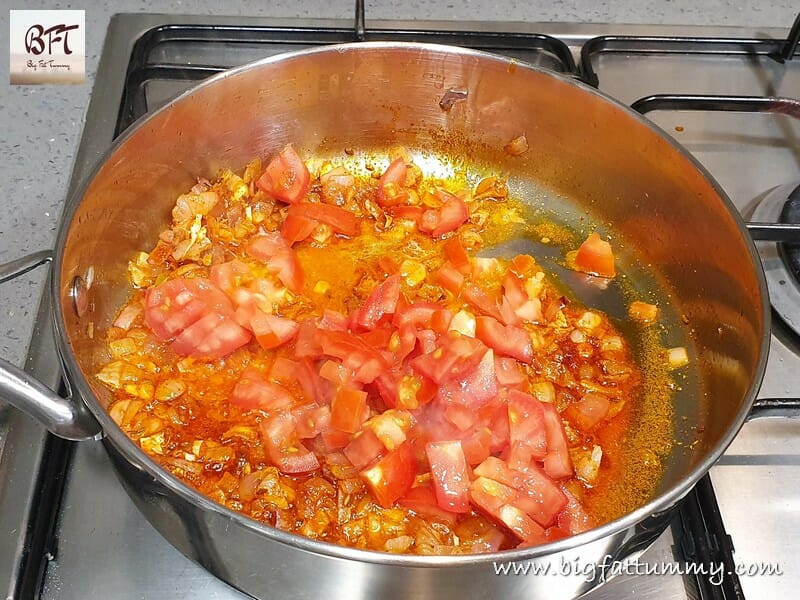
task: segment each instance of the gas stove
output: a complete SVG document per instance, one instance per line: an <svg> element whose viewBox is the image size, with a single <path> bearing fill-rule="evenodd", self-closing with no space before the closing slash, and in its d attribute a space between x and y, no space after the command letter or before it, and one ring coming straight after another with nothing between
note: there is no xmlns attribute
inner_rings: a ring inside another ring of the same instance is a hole
<svg viewBox="0 0 800 600"><path fill-rule="evenodd" d="M800 124L788 116L763 112L764 102L715 98L735 96L800 98L800 60L795 60L800 25L791 30L751 31L745 28L593 25L588 24L365 21L359 1L355 22L259 19L192 16L122 14L110 22L71 182L70 194L113 139L147 111L155 109L196 82L225 69L285 51L325 44L362 40L422 41L466 46L505 54L585 81L641 111L684 146L714 175L747 220L772 222L800 218ZM0 406L0 587L9 598L240 599L242 595L179 553L144 519L120 486L100 442L69 443L51 436L21 413ZM669 529L625 572L589 594L587 598L731 599L793 597L800 583L800 421L788 418L760 418L749 421L727 453L682 504ZM774 319L768 366L755 416L788 417L800 413L800 283L789 273L800 264L800 247L760 241L759 250L769 279ZM61 384L45 294L28 354L26 369L54 389ZM707 566L705 574L662 573L687 562ZM752 574L769 568L781 570L780 574ZM792 196L797 207L786 204Z"/></svg>

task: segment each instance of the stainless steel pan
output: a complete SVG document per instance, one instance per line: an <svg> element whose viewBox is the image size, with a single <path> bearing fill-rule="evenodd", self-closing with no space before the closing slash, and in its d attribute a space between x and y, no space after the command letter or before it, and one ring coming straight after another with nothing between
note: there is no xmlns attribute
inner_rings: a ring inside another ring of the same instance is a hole
<svg viewBox="0 0 800 600"><path fill-rule="evenodd" d="M573 597L597 585L600 577L496 576L493 562L528 561L557 571L564 562L599 563L606 554L620 560L633 555L661 533L676 502L703 476L734 438L751 409L765 366L769 336L769 306L761 264L741 219L721 189L691 157L648 121L602 94L573 80L481 52L420 44L378 43L326 47L273 57L211 78L136 124L120 138L67 204L54 255L51 289L59 350L76 397L63 400L6 362L0 375L0 394L41 421L54 433L74 440L101 436L124 486L144 514L177 548L232 585L258 597L399 598ZM677 398L673 433L687 443L675 446L653 500L620 519L580 535L540 547L478 556L395 556L331 545L285 533L232 512L195 492L149 459L111 420L105 409L110 395L93 377L106 357L104 334L126 294L126 264L134 252L152 247L176 197L200 176L213 176L220 167L242 168L251 157L271 155L289 141L308 154L327 155L348 147L377 151L401 143L415 152L460 159L477 170L508 172L511 191L523 198L540 198L543 189L569 200L552 216L566 219L587 213L635 252L692 330L694 393ZM508 156L502 146L524 133L531 149L520 157ZM439 101L452 90L459 99L449 107Z"/></svg>

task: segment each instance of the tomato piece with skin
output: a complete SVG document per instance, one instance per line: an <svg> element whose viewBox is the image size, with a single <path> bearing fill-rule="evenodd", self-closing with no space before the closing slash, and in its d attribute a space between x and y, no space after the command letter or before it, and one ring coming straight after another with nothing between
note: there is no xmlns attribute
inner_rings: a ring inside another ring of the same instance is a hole
<svg viewBox="0 0 800 600"><path fill-rule="evenodd" d="M430 467L434 488L439 506L445 510L457 513L467 513L470 509L468 493L470 484L467 462L460 441L456 440L430 443L426 445L426 453Z"/></svg>
<svg viewBox="0 0 800 600"><path fill-rule="evenodd" d="M348 460L351 462L356 469L361 470L365 468L371 464L386 451L384 445L371 429L364 429L357 433L343 451Z"/></svg>
<svg viewBox="0 0 800 600"><path fill-rule="evenodd" d="M330 407L326 405L318 405L315 403L309 403L293 409L292 413L296 421L296 428L297 436L301 439L311 439L329 429L331 412Z"/></svg>
<svg viewBox="0 0 800 600"><path fill-rule="evenodd" d="M473 470L475 475L488 478L508 486L516 490L520 495L511 502L516 506L522 508L527 514L541 525L546 527L554 523L559 513L567 505L567 498L559 487L543 472L537 467L533 465L524 470L511 469L506 463L494 456L490 456Z"/></svg>
<svg viewBox="0 0 800 600"><path fill-rule="evenodd" d="M464 201L460 198L451 193L441 189L437 189L434 194L443 204L437 209L430 209L424 212L419 226L420 230L429 234L433 237L440 237L456 229L467 221L469 217L469 211Z"/></svg>
<svg viewBox="0 0 800 600"><path fill-rule="evenodd" d="M391 207L406 202L409 196L408 193L404 188L407 176L407 166L403 157L399 157L392 161L380 178L377 196L377 202L383 207Z"/></svg>
<svg viewBox="0 0 800 600"><path fill-rule="evenodd" d="M248 254L266 263L268 270L276 275L287 288L296 293L302 292L304 285L304 275L296 255L283 237L277 232L261 234L252 238L245 249Z"/></svg>
<svg viewBox="0 0 800 600"><path fill-rule="evenodd" d="M226 316L232 316L234 312L232 303L221 289L210 280L199 278L175 278L148 289L145 298L145 322L158 338L163 341L174 337L203 317L213 312Z"/></svg>
<svg viewBox="0 0 800 600"><path fill-rule="evenodd" d="M365 302L356 315L356 323L366 329L373 329L383 318L394 314L401 292L401 279L399 275L392 275L374 288Z"/></svg>
<svg viewBox="0 0 800 600"><path fill-rule="evenodd" d="M398 500L398 504L413 511L421 517L443 523L451 527L455 525L457 518L457 514L441 508L438 503L435 491L431 485L420 485L412 488L402 497Z"/></svg>
<svg viewBox="0 0 800 600"><path fill-rule="evenodd" d="M546 474L555 479L562 479L573 475L574 470L569 453L568 442L561 419L555 407L550 404L542 403L543 408L548 451L544 461L544 467Z"/></svg>
<svg viewBox="0 0 800 600"><path fill-rule="evenodd" d="M289 245L302 241L309 237L319 225L319 222L311 218L289 212L281 227L281 235L286 240Z"/></svg>
<svg viewBox="0 0 800 600"><path fill-rule="evenodd" d="M294 352L296 358L320 358L323 354L323 349L318 335L321 325L319 321L312 318L303 320L300 324L296 338Z"/></svg>
<svg viewBox="0 0 800 600"><path fill-rule="evenodd" d="M546 539L544 529L532 519L523 511L512 504L519 496L518 492L507 486L494 480L484 477L478 477L470 486L470 500L476 507L512 532L520 540L529 544L543 543Z"/></svg>
<svg viewBox="0 0 800 600"><path fill-rule="evenodd" d="M171 344L173 351L179 355L213 359L223 358L244 345L251 339L251 334L243 328L230 316L214 312L210 312L182 331Z"/></svg>
<svg viewBox="0 0 800 600"><path fill-rule="evenodd" d="M460 272L449 262L445 262L435 273L435 282L443 288L450 292L455 296L459 294L464 283L464 275Z"/></svg>
<svg viewBox="0 0 800 600"><path fill-rule="evenodd" d="M477 309L483 314L497 319L501 319L498 302L492 299L486 291L473 282L466 282L463 287L461 292L463 299Z"/></svg>
<svg viewBox="0 0 800 600"><path fill-rule="evenodd" d="M452 266L462 274L466 276L471 273L472 267L469 256L461 241L456 236L444 242L443 249L445 256Z"/></svg>
<svg viewBox="0 0 800 600"><path fill-rule="evenodd" d="M484 461L491 453L490 445L492 432L485 426L478 426L468 435L461 440L462 448L468 465L474 466Z"/></svg>
<svg viewBox="0 0 800 600"><path fill-rule="evenodd" d="M386 508L390 507L410 490L414 482L417 472L416 460L411 444L406 442L393 451L388 453L379 459L371 466L360 471L360 475L376 502Z"/></svg>
<svg viewBox="0 0 800 600"><path fill-rule="evenodd" d="M270 369L269 376L276 381L290 382L296 381L296 375L299 364L297 362L282 356L277 356Z"/></svg>
<svg viewBox="0 0 800 600"><path fill-rule="evenodd" d="M486 347L478 340L466 336L462 336L454 332L450 332L447 336L443 336L439 347L433 351L419 356L410 361L412 368L429 379L438 384L461 377L474 369L486 353Z"/></svg>
<svg viewBox="0 0 800 600"><path fill-rule="evenodd" d="M527 465L532 457L537 460L544 459L547 453L547 442L544 418L544 410L541 403L530 395L517 390L508 390L508 408L510 431L510 441L513 449L515 443L528 449L528 460L523 462L523 466Z"/></svg>
<svg viewBox="0 0 800 600"><path fill-rule="evenodd" d="M531 363L533 352L530 338L527 332L521 328L502 324L492 317L480 316L476 318L476 337L488 346L503 355L510 356L526 363Z"/></svg>
<svg viewBox="0 0 800 600"><path fill-rule="evenodd" d="M303 202L295 204L289 207L288 216L294 216L312 220L327 224L337 232L352 238L358 233L359 227L358 219L354 213L344 208L338 206L327 204Z"/></svg>
<svg viewBox="0 0 800 600"><path fill-rule="evenodd" d="M261 433L270 459L275 466L284 473L294 474L311 472L319 468L320 464L315 454L307 449L299 440L296 433L296 421L290 412L280 412L269 417L261 423Z"/></svg>
<svg viewBox="0 0 800 600"><path fill-rule="evenodd" d="M589 274L607 278L612 278L616 275L614 256L610 243L604 240L594 231L580 246L575 257L574 264L576 269Z"/></svg>
<svg viewBox="0 0 800 600"><path fill-rule="evenodd" d="M300 326L293 320L275 315L267 314L261 311L259 311L250 321L250 328L255 336L260 346L266 350L271 350L289 342L296 336Z"/></svg>
<svg viewBox="0 0 800 600"><path fill-rule="evenodd" d="M230 396L231 403L245 410L260 409L267 411L273 411L289 407L293 404L294 398L286 389L281 386L266 380L255 369L249 368L242 373Z"/></svg>
<svg viewBox="0 0 800 600"><path fill-rule="evenodd" d="M493 350L485 350L475 369L467 372L465 376L458 378L453 378L440 384L439 398L449 404L457 403L465 406L474 411L496 397L498 392L497 381L495 376L494 355Z"/></svg>
<svg viewBox="0 0 800 600"><path fill-rule="evenodd" d="M405 220L414 222L418 228L422 221L425 210L423 206L405 206L401 205L386 208L386 212L393 216L395 220Z"/></svg>
<svg viewBox="0 0 800 600"><path fill-rule="evenodd" d="M210 281L226 294L230 294L241 285L243 279L252 277L251 270L244 262L238 259L229 261L212 266L210 270Z"/></svg>
<svg viewBox="0 0 800 600"><path fill-rule="evenodd" d="M331 403L331 426L341 431L352 433L356 433L366 418L367 404L366 405L367 396L366 392L349 388L339 388Z"/></svg>
<svg viewBox="0 0 800 600"><path fill-rule="evenodd" d="M267 166L265 171L256 182L257 187L269 195L284 202L292 204L301 201L308 191L310 183L310 174L303 161L296 152L291 144L287 144L280 152Z"/></svg>
<svg viewBox="0 0 800 600"><path fill-rule="evenodd" d="M495 357L495 372L498 384L504 387L514 387L527 383L528 378L515 358L507 357Z"/></svg>
<svg viewBox="0 0 800 600"><path fill-rule="evenodd" d="M304 393L308 401L316 402L319 404L324 404L330 401L332 386L320 377L313 363L308 359L303 359L298 362L295 371L296 379Z"/></svg>
<svg viewBox="0 0 800 600"><path fill-rule="evenodd" d="M559 527L567 532L571 535L575 535L581 533L590 529L594 526L593 521L577 499L568 490L563 490L568 502L565 507L558 516L557 523Z"/></svg>

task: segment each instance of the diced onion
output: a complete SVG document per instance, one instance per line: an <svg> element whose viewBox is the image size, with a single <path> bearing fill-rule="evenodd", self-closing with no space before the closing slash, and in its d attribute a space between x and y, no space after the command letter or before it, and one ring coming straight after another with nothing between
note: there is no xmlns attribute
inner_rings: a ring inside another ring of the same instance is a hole
<svg viewBox="0 0 800 600"><path fill-rule="evenodd" d="M633 301L629 307L628 313L631 318L641 323L648 324L655 322L658 317L659 311L658 307L654 305L639 301Z"/></svg>
<svg viewBox="0 0 800 600"><path fill-rule="evenodd" d="M689 357L686 348L682 347L677 347L667 350L667 360L669 368L673 370L684 366L689 363Z"/></svg>
<svg viewBox="0 0 800 600"><path fill-rule="evenodd" d="M555 402L555 389L553 384L548 381L534 383L530 387L530 391L532 395L542 402L551 403L551 404Z"/></svg>
<svg viewBox="0 0 800 600"><path fill-rule="evenodd" d="M450 323L449 330L452 331L456 331L465 336L471 337L475 337L476 327L476 320L473 314L465 310L461 310L455 314Z"/></svg>

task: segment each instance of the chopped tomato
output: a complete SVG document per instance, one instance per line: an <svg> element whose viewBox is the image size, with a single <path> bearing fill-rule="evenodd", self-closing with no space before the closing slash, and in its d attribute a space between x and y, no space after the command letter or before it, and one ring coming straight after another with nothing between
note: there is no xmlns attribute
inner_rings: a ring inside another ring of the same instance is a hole
<svg viewBox="0 0 800 600"><path fill-rule="evenodd" d="M401 279L399 275L392 275L375 287L357 314L356 321L361 327L368 329L374 328L385 316L394 314L400 296L401 284Z"/></svg>
<svg viewBox="0 0 800 600"><path fill-rule="evenodd" d="M545 539L544 529L532 519L523 511L512 504L520 496L517 491L504 484L489 478L479 476L470 486L470 498L473 504L491 517L497 522L510 530L521 540L530 544L543 543Z"/></svg>
<svg viewBox="0 0 800 600"><path fill-rule="evenodd" d="M569 452L567 438L559 415L555 408L552 404L543 403L544 416L548 451L544 461L545 472L554 479L559 479L571 476L574 471Z"/></svg>
<svg viewBox="0 0 800 600"><path fill-rule="evenodd" d="M265 262L270 272L275 273L284 285L292 291L298 293L302 291L304 283L304 275L294 252L278 232L269 234L263 234L253 237L246 248L246 252L252 256Z"/></svg>
<svg viewBox="0 0 800 600"><path fill-rule="evenodd" d="M241 285L242 279L252 277L251 270L248 265L237 259L212 266L210 272L210 280L221 290L227 294L231 294L233 290Z"/></svg>
<svg viewBox="0 0 800 600"><path fill-rule="evenodd" d="M541 403L528 394L513 389L508 391L508 408L510 431L510 439L513 455L516 444L517 452L522 451L528 460L521 460L519 466L526 467L530 462L530 457L539 460L543 460L547 452L547 443L544 419L544 410ZM517 454L517 458L522 458Z"/></svg>
<svg viewBox="0 0 800 600"><path fill-rule="evenodd" d="M474 410L482 406L497 396L498 391L494 363L494 354L492 350L485 350L476 368L467 372L462 378L455 377L440 384L439 397L450 404L460 404Z"/></svg>
<svg viewBox="0 0 800 600"><path fill-rule="evenodd" d="M526 363L530 363L532 358L532 347L530 337L524 329L518 327L501 325L495 318L480 315L476 320L476 337L501 354L510 356Z"/></svg>
<svg viewBox="0 0 800 600"><path fill-rule="evenodd" d="M436 283L453 294L457 296L461 289L464 282L464 275L456 269L453 265L446 261L435 274L435 279Z"/></svg>
<svg viewBox="0 0 800 600"><path fill-rule="evenodd" d="M426 453L429 462L438 504L442 508L451 512L462 513L469 511L469 502L468 493L470 484L467 463L460 441L445 441L426 444Z"/></svg>
<svg viewBox="0 0 800 600"><path fill-rule="evenodd" d="M290 359L281 356L277 356L270 370L270 377L278 381L291 382L296 380L296 375L298 367L298 363Z"/></svg>
<svg viewBox="0 0 800 600"><path fill-rule="evenodd" d="M393 322L396 326L401 327L405 325L410 325L431 329L431 321L435 312L440 309L440 305L430 302L416 302L396 311L394 315Z"/></svg>
<svg viewBox="0 0 800 600"><path fill-rule="evenodd" d="M567 503L565 507L559 515L557 522L559 527L572 535L578 534L588 530L593 527L593 522L574 495L567 491L563 491L567 499Z"/></svg>
<svg viewBox="0 0 800 600"><path fill-rule="evenodd" d="M350 433L357 432L366 417L367 403L366 405L367 393L363 391L346 388L342 388L337 392L332 401L331 406L331 425L336 429Z"/></svg>
<svg viewBox="0 0 800 600"><path fill-rule="evenodd" d="M468 282L464 284L462 291L462 297L469 303L476 308L482 313L498 319L501 318L497 301L493 300L484 290L474 283Z"/></svg>
<svg viewBox="0 0 800 600"><path fill-rule="evenodd" d="M338 232L350 237L354 237L358 232L358 219L354 213L346 209L329 204L313 203L304 202L292 205L289 209L288 215L314 220L328 225Z"/></svg>
<svg viewBox="0 0 800 600"><path fill-rule="evenodd" d="M301 439L308 439L313 438L325 431L329 429L331 412L330 407L326 405L318 405L315 403L310 403L294 408L292 413L296 420L296 428L297 436Z"/></svg>
<svg viewBox="0 0 800 600"><path fill-rule="evenodd" d="M204 316L212 312L231 317L234 311L232 303L218 286L209 280L198 278L191 279L183 278L175 278L148 289L145 299L145 322L160 340L167 340L175 336Z"/></svg>
<svg viewBox="0 0 800 600"><path fill-rule="evenodd" d="M318 358L322 356L323 352L322 346L318 335L321 325L316 319L306 319L300 323L295 343L295 356L299 358Z"/></svg>
<svg viewBox="0 0 800 600"><path fill-rule="evenodd" d="M468 220L469 216L468 208L462 199L450 193L437 188L436 194L437 198L443 203L441 207L437 209L430 209L423 213L422 219L419 225L420 229L434 237L439 237L456 229Z"/></svg>
<svg viewBox="0 0 800 600"><path fill-rule="evenodd" d="M605 418L609 411L610 407L610 403L609 399L601 394L595 393L587 393L577 402L569 406L564 414L580 429L584 431L590 431Z"/></svg>
<svg viewBox="0 0 800 600"><path fill-rule="evenodd" d="M251 338L251 334L240 326L231 316L214 312L209 312L181 332L171 344L172 349L179 355L216 359L224 357L247 343Z"/></svg>
<svg viewBox="0 0 800 600"><path fill-rule="evenodd" d="M411 366L418 372L438 384L449 380L456 379L474 369L486 352L485 346L478 340L466 336L462 336L454 332L449 332L449 334L443 337L440 346L433 351L415 358L411 360Z"/></svg>
<svg viewBox="0 0 800 600"><path fill-rule="evenodd" d="M343 450L344 454L357 470L361 470L374 462L386 450L383 444L371 429L364 429L356 434L348 445Z"/></svg>
<svg viewBox="0 0 800 600"><path fill-rule="evenodd" d="M320 367L319 374L322 378L336 385L350 384L354 378L354 373L343 365L334 360L326 360Z"/></svg>
<svg viewBox="0 0 800 600"><path fill-rule="evenodd" d="M534 545L546 542L547 540L544 529L528 516L525 512L513 505L505 505L500 508L499 513L499 520L514 534L527 545Z"/></svg>
<svg viewBox="0 0 800 600"><path fill-rule="evenodd" d="M470 275L472 268L470 259L468 254L458 237L453 237L444 243L443 248L444 253L448 260L453 266L457 270L463 275Z"/></svg>
<svg viewBox="0 0 800 600"><path fill-rule="evenodd" d="M299 360L295 373L296 379L303 391L307 400L316 402L320 404L329 402L331 398L330 390L331 386L319 376L316 369L311 361L307 359Z"/></svg>
<svg viewBox="0 0 800 600"><path fill-rule="evenodd" d="M616 273L615 268L613 252L610 243L604 240L594 231L580 246L575 257L574 265L577 270L590 274L608 278L614 277Z"/></svg>
<svg viewBox="0 0 800 600"><path fill-rule="evenodd" d="M346 331L348 326L348 318L340 312L328 309L324 309L323 316L319 323L319 328L334 331Z"/></svg>
<svg viewBox="0 0 800 600"><path fill-rule="evenodd" d="M389 507L410 490L416 476L417 466L412 447L409 443L405 443L393 451L388 453L367 469L360 471L360 475L375 500L383 507Z"/></svg>
<svg viewBox="0 0 800 600"><path fill-rule="evenodd" d="M235 386L230 397L231 403L246 410L255 409L261 409L271 411L289 407L293 402L293 396L281 386L266 380L255 369L246 369Z"/></svg>
<svg viewBox="0 0 800 600"><path fill-rule="evenodd" d="M461 440L461 444L468 464L471 466L477 465L486 459L491 453L490 445L492 432L485 426L479 426L473 430L470 434Z"/></svg>
<svg viewBox="0 0 800 600"><path fill-rule="evenodd" d="M296 214L290 212L285 219L280 231L282 236L290 245L303 240L310 236L319 225L318 221L308 217Z"/></svg>
<svg viewBox="0 0 800 600"><path fill-rule="evenodd" d="M401 205L387 208L386 211L390 214L397 220L403 220L412 221L419 227L422 221L424 213L426 212L424 207L420 206L407 206Z"/></svg>
<svg viewBox="0 0 800 600"><path fill-rule="evenodd" d="M296 431L296 421L290 412L280 412L263 421L261 425L261 433L271 461L284 473L304 473L316 470L320 466L315 454L307 449L298 439Z"/></svg>
<svg viewBox="0 0 800 600"><path fill-rule="evenodd" d="M379 180L379 187L377 196L377 200L380 205L384 207L391 207L406 202L409 196L405 189L407 174L407 167L403 157L398 157L389 165Z"/></svg>
<svg viewBox="0 0 800 600"><path fill-rule="evenodd" d="M258 342L266 351L280 346L288 342L296 336L300 326L293 320L277 316L264 313L260 311L250 320L250 326Z"/></svg>
<svg viewBox="0 0 800 600"><path fill-rule="evenodd" d="M456 514L447 510L443 510L439 505L437 501L436 493L431 485L421 485L410 489L403 497L398 500L398 504L414 511L417 515L443 523L449 526L453 526L456 521Z"/></svg>
<svg viewBox="0 0 800 600"><path fill-rule="evenodd" d="M508 357L495 357L495 374L499 385L506 387L514 387L526 383L529 379L523 371L520 365L515 359Z"/></svg>
<svg viewBox="0 0 800 600"><path fill-rule="evenodd" d="M308 190L310 182L310 174L303 161L297 154L292 145L288 144L267 166L265 171L257 181L256 185L267 194L279 200L289 203L300 202Z"/></svg>
<svg viewBox="0 0 800 600"><path fill-rule="evenodd" d="M473 470L477 476L484 477L497 481L516 490L520 494L511 502L516 506L522 508L526 514L545 527L551 525L555 520L559 512L566 506L567 498L557 485L543 472L535 464L524 470L511 469L499 458L490 456Z"/></svg>

